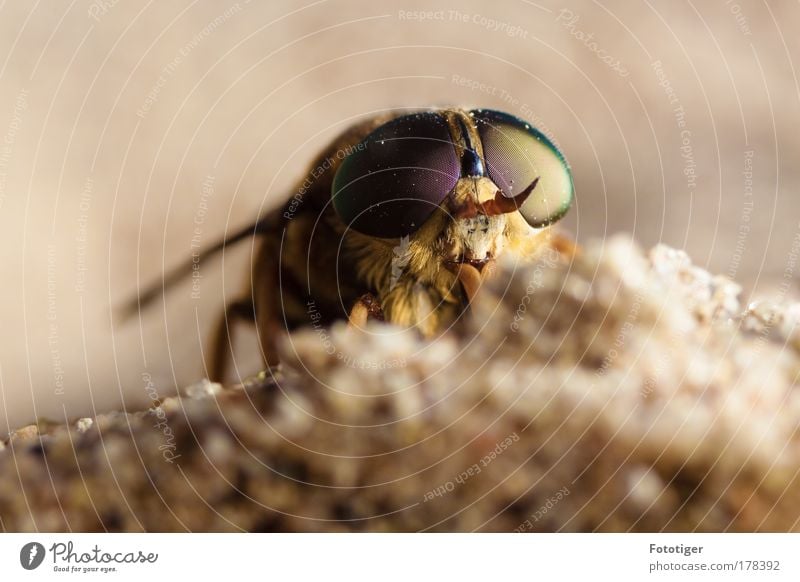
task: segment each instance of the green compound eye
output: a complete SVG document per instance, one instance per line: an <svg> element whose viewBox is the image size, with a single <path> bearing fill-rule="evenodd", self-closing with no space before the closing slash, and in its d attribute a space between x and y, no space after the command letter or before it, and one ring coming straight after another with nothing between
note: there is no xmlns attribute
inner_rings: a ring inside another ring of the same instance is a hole
<svg viewBox="0 0 800 582"><path fill-rule="evenodd" d="M574 192L570 168L563 155L547 137L530 124L514 116L494 110L479 109L469 112L475 120L482 143L488 174L506 197L512 197L521 192L538 177L539 181L532 193L518 209L530 225L537 228L555 223L567 213L573 200Z"/></svg>

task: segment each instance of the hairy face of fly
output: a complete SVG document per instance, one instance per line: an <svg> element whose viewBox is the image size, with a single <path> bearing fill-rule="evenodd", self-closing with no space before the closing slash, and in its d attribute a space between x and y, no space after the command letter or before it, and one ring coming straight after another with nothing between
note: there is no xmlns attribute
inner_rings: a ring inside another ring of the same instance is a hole
<svg viewBox="0 0 800 582"><path fill-rule="evenodd" d="M472 300L484 280L492 271L496 260L502 255L511 251L525 255L527 246L536 244L540 230L529 226L517 209L536 186L535 182L514 199L503 196L496 184L488 177L462 177L446 199L412 235L398 239L380 239L350 231L347 247L355 251L357 269L362 280L377 292L387 319L397 324L413 326L429 337L436 334L458 317L465 302Z"/></svg>
<svg viewBox="0 0 800 582"><path fill-rule="evenodd" d="M509 236L517 225L509 223L509 213L491 212L484 207L494 200L499 190L497 186L487 177L461 178L445 205L449 220L439 243L442 253L442 263L452 271L456 271L458 266L464 264L472 266L480 272L494 261L506 247Z"/></svg>
<svg viewBox="0 0 800 582"><path fill-rule="evenodd" d="M460 280L469 299L480 283L491 271L496 260L511 247L531 238L538 231L528 225L508 198L504 198L495 183L489 177L469 177L460 179L448 197L415 233L398 241L381 241L382 253L370 254L364 266L375 265L375 258L382 254L392 267L378 270L392 274L391 278L368 277L370 283L383 292L402 292L404 280L424 285L431 294L445 300L458 295L457 288ZM372 243L378 243L379 239L372 239ZM375 250L377 245L369 245Z"/></svg>

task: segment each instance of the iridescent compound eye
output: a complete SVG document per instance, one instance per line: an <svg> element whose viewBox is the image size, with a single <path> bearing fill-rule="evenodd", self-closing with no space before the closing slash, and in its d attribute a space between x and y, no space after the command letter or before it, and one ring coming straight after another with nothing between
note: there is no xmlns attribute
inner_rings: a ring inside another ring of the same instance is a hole
<svg viewBox="0 0 800 582"><path fill-rule="evenodd" d="M538 177L539 181L531 194L520 207L519 211L531 226L542 227L556 222L566 214L573 200L573 186L570 168L562 154L548 138L528 123L511 115L496 111L482 109L471 111L481 138L488 175L507 197L512 197L526 188Z"/></svg>
<svg viewBox="0 0 800 582"><path fill-rule="evenodd" d="M401 237L415 232L443 201L459 179L460 163L445 119L436 113L425 112L400 117L382 125L365 138L344 161L334 177L332 191L333 206L341 219L351 228L363 234L384 238Z"/></svg>

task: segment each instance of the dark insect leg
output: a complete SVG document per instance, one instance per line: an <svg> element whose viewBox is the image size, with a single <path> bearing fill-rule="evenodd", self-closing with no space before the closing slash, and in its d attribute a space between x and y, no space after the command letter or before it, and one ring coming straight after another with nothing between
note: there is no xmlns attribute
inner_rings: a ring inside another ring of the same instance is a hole
<svg viewBox="0 0 800 582"><path fill-rule="evenodd" d="M278 260L279 252L276 237L266 238L259 249L253 268L252 281L252 288L258 339L265 368L277 365L279 361L277 350L277 341L280 336L285 333L286 328L281 316L282 312L280 300L282 290L279 283L279 267Z"/></svg>
<svg viewBox="0 0 800 582"><path fill-rule="evenodd" d="M247 299L235 301L227 305L215 331L212 347L212 357L210 365L210 380L223 383L227 372L228 364L233 354L232 337L235 325L241 321L255 323L255 314L252 300Z"/></svg>

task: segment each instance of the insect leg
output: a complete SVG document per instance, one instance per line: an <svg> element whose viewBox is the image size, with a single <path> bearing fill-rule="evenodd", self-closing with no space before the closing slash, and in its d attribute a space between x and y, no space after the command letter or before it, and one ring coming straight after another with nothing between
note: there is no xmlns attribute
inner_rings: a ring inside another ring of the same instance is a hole
<svg viewBox="0 0 800 582"><path fill-rule="evenodd" d="M570 260L580 253L580 248L577 243L568 237L558 232L553 232L550 237L550 246Z"/></svg>
<svg viewBox="0 0 800 582"><path fill-rule="evenodd" d="M349 326L359 328L364 327L370 317L380 320L384 320L383 311L380 304L375 296L370 293L366 293L357 300L350 312L349 319Z"/></svg>
<svg viewBox="0 0 800 582"><path fill-rule="evenodd" d="M255 314L252 299L249 298L232 302L227 305L216 328L212 345L212 356L209 375L212 381L223 382L227 372L228 364L233 353L232 337L235 326L239 321L255 322Z"/></svg>
<svg viewBox="0 0 800 582"><path fill-rule="evenodd" d="M257 253L252 272L252 290L258 339L264 364L266 368L279 364L277 341L279 337L286 333L286 328L283 322L281 304L280 270L278 259L280 251L275 236L264 239Z"/></svg>

